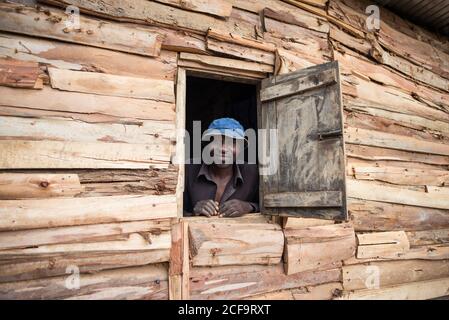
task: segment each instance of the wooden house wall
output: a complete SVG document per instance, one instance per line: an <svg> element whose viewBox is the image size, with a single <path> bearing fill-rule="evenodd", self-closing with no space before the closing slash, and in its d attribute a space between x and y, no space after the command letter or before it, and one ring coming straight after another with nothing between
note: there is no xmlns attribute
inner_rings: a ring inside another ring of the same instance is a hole
<svg viewBox="0 0 449 320"><path fill-rule="evenodd" d="M241 0L185 1L109 0L105 1L45 0L34 6L0 2L0 294L1 298L70 299L84 298L143 299L192 298L197 299L235 298L310 299L405 298L426 299L449 294L449 142L449 42L382 9L380 30L373 32L366 29L366 1L344 0ZM282 227L261 216L213 221L198 218L177 224L178 166L171 160L176 147L178 67L252 79L259 79L334 60L340 61L344 105L349 223L340 224L314 219L284 219ZM67 27L64 9L69 3L81 8L80 29ZM67 285L74 268L81 273L79 290Z"/></svg>

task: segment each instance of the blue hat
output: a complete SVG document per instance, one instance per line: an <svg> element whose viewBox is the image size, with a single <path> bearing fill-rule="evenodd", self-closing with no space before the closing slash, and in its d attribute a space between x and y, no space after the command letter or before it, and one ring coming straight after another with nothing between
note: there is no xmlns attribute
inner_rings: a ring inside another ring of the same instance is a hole
<svg viewBox="0 0 449 320"><path fill-rule="evenodd" d="M227 136L234 139L244 140L246 141L244 134L244 129L242 125L236 120L232 118L222 118L212 121L212 122L204 133L203 135L203 139L206 137L221 135Z"/></svg>

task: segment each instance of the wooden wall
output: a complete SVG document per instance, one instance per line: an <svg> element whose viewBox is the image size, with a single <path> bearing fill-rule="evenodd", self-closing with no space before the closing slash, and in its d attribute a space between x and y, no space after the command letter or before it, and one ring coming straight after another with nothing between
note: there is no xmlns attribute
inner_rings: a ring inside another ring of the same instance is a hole
<svg viewBox="0 0 449 320"><path fill-rule="evenodd" d="M0 297L5 298L114 298L118 299L217 298L347 299L368 298L432 298L449 294L449 190L449 42L382 9L380 30L371 33L366 27L365 1L345 0L242 0L186 1L108 0L104 1L44 0L37 7L0 2ZM340 61L344 99L349 211L351 221L341 225L313 219L286 219L282 227L258 216L236 221L189 221L190 231L177 222L178 167L171 162L176 144L176 104L182 98L175 91L178 67L255 80L334 60ZM69 3L81 8L80 28L68 26L64 9ZM75 265L81 273L80 290L68 289L66 283ZM367 283L378 272L380 289L370 289ZM187 233L190 237L190 263L185 249ZM213 234L223 235L217 241Z"/></svg>

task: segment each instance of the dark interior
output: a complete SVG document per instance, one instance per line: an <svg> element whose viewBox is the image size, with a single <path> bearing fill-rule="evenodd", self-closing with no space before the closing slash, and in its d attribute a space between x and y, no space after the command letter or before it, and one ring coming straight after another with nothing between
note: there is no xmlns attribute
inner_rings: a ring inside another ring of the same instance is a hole
<svg viewBox="0 0 449 320"><path fill-rule="evenodd" d="M190 149L192 149L193 143L193 121L201 121L201 132L205 131L211 122L215 119L225 117L230 117L235 119L241 123L245 130L250 128L257 129L257 86L253 84L239 83L191 76L187 76L186 91L186 129L189 133L191 138L190 145ZM192 150L187 154L192 156Z"/></svg>

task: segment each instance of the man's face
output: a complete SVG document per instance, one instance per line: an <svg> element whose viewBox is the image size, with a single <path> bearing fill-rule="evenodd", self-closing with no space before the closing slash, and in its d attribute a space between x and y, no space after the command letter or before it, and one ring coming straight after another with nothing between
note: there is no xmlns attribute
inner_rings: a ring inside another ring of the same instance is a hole
<svg viewBox="0 0 449 320"><path fill-rule="evenodd" d="M231 166L235 163L237 158L240 153L241 148L240 143L236 141L236 140L226 136L214 136L213 141L209 144L212 149L211 154L213 158L213 163L219 167L223 168L226 167Z"/></svg>

